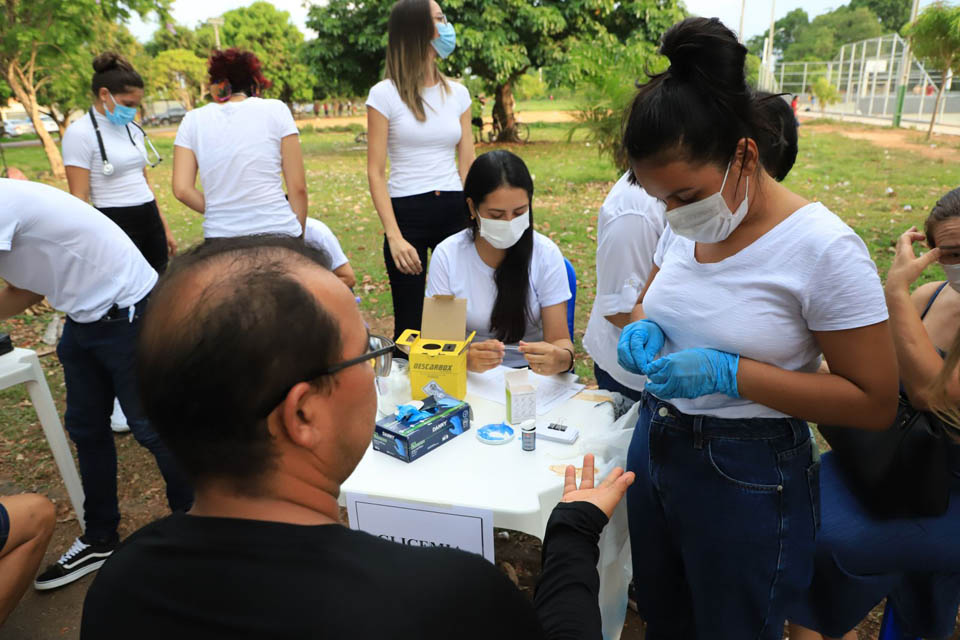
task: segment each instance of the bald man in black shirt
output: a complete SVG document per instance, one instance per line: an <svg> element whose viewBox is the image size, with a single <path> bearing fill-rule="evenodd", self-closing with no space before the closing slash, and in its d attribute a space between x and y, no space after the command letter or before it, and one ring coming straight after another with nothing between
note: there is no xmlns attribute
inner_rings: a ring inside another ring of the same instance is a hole
<svg viewBox="0 0 960 640"><path fill-rule="evenodd" d="M598 535L634 477L618 469L594 488L592 456L586 456L580 489L569 466L562 500L551 517L543 545L543 570L533 606L490 562L459 550L405 547L340 525L338 502L340 486L363 457L372 436L376 410L374 375L388 370L392 342L368 335L350 290L324 267L324 256L294 238L227 238L178 259L156 289L141 334L138 371L144 406L157 430L197 485L194 509L148 525L126 540L100 571L85 600L81 638L370 638L467 639L601 638L596 564Z"/></svg>

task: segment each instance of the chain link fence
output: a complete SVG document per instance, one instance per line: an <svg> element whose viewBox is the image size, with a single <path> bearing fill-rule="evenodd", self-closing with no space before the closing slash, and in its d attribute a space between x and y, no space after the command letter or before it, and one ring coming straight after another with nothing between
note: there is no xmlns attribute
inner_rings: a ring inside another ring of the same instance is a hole
<svg viewBox="0 0 960 640"><path fill-rule="evenodd" d="M836 59L830 61L778 62L773 69L762 67L759 78L761 88L769 91L798 95L801 111L809 111L840 119L863 121L894 121L901 84L906 87L900 122L918 125L929 124L941 84L946 83L934 123L941 132L960 133L960 91L953 89L953 77L942 77L939 71L925 69L921 63L911 56L905 61L904 50L906 43L897 33L844 45ZM838 102L827 105L820 104L811 89L813 85L821 76L838 90ZM902 68L906 61L908 69Z"/></svg>

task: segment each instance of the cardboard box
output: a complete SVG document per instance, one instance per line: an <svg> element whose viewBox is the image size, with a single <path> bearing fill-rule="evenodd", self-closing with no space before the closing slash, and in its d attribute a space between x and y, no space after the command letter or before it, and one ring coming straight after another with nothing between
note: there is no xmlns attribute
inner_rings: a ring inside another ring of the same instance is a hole
<svg viewBox="0 0 960 640"><path fill-rule="evenodd" d="M527 368L504 373L506 400L506 414L507 422L513 425L517 425L528 420L535 420L537 415L536 390L530 381Z"/></svg>
<svg viewBox="0 0 960 640"><path fill-rule="evenodd" d="M449 295L439 295L425 298L421 327L420 331L406 330L397 341L398 345L409 347L411 394L414 399L420 400L438 392L462 400L466 397L467 351L476 332L466 338L466 300Z"/></svg>
<svg viewBox="0 0 960 640"><path fill-rule="evenodd" d="M409 463L431 451L453 438L470 429L470 416L471 412L469 404L461 401L454 406L440 411L429 418L410 425L405 425L397 419L396 415L387 416L377 421L373 441L374 450L382 452Z"/></svg>

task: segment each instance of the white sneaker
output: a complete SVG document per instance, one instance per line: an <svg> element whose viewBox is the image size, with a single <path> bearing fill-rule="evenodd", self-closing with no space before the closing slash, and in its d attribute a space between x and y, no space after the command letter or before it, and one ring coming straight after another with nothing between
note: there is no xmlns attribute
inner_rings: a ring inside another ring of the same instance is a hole
<svg viewBox="0 0 960 640"><path fill-rule="evenodd" d="M114 405L114 410L111 419L111 428L114 433L126 433L130 431L126 418L120 406L118 399L115 398Z"/></svg>

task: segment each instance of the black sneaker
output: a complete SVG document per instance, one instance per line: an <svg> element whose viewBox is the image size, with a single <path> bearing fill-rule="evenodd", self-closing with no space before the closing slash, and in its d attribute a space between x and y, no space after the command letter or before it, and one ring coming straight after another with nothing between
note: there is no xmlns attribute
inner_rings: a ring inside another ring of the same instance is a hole
<svg viewBox="0 0 960 640"><path fill-rule="evenodd" d="M76 539L68 551L62 555L57 562L48 566L46 570L37 577L34 583L35 590L49 590L63 586L99 569L116 548L116 543L102 544L89 544L81 537Z"/></svg>

